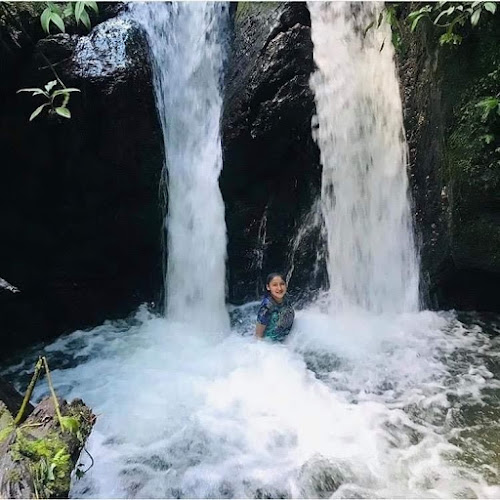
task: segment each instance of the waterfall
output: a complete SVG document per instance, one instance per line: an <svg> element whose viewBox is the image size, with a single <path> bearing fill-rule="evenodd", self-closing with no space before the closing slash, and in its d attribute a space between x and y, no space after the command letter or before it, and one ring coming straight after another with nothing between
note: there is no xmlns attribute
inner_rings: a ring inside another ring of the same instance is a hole
<svg viewBox="0 0 500 500"><path fill-rule="evenodd" d="M317 114L313 124L313 133L320 149L323 170L321 200L327 235L328 262L327 266L332 304L335 311L360 308L373 312L401 312L418 310L418 259L416 255L408 194L408 184L406 171L407 153L402 115L402 107L394 60L390 26L384 20L379 27L366 28L374 21L376 26L382 6L372 2L309 2L314 50L314 58L317 68L311 77L310 84L315 96Z"/></svg>
<svg viewBox="0 0 500 500"><path fill-rule="evenodd" d="M165 309L168 318L175 321L188 321L213 330L228 329L229 323L225 303L225 280L226 234L223 200L218 185L218 179L222 166L222 157L219 125L222 102L220 87L224 54L222 36L228 9L224 3L150 3L131 4L132 16L141 23L147 33L152 54L155 93L159 117L163 129L166 164L164 173L168 206L166 222L168 257L165 279Z"/></svg>

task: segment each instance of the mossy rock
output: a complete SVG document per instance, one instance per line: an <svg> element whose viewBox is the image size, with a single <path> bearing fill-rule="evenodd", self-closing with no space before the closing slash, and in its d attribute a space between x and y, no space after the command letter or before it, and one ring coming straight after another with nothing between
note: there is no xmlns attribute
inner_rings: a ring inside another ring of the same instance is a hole
<svg viewBox="0 0 500 500"><path fill-rule="evenodd" d="M47 398L36 407L24 424L14 428L12 417L5 417L6 409L0 416L0 422L3 422L4 438L0 445L0 498L66 498L69 492L72 472L75 467L84 444L91 431L95 418L89 408L79 399L69 404L59 401L63 418L72 423L71 429L62 430L51 398Z"/></svg>
<svg viewBox="0 0 500 500"><path fill-rule="evenodd" d="M443 69L444 82L443 97L449 113L445 160L443 167L443 177L448 188L450 204L450 219L451 249L454 262L458 269L473 269L500 274L500 117L495 112L485 118L479 102L500 92L500 49L497 42L500 31L500 20L497 16L468 37L458 50L449 52L445 58Z"/></svg>

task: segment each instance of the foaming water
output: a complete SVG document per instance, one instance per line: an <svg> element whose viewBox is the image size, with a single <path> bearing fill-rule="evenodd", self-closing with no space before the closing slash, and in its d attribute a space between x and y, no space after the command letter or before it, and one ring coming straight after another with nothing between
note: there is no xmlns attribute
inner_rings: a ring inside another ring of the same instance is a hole
<svg viewBox="0 0 500 500"><path fill-rule="evenodd" d="M166 315L173 320L194 322L214 330L228 329L229 325L225 304L225 277L226 235L223 200L218 185L218 179L222 166L222 157L219 125L222 102L220 84L224 53L221 33L227 21L227 8L224 3L152 2L130 4L130 15L143 26L148 36L152 57L156 102L164 136L166 163L165 175L168 192L164 195L168 199L167 234L168 258L166 278Z"/></svg>
<svg viewBox="0 0 500 500"><path fill-rule="evenodd" d="M379 28L365 29L378 17L382 6L372 2L310 2L308 6L311 14L311 35L314 45L313 56L318 69L311 76L310 84L315 94L316 108L314 135L319 147L322 166L322 209L327 231L328 263L327 267L334 310L339 311L354 307L375 312L402 312L418 310L418 271L407 192L408 188L406 171L407 149L404 136L402 109L395 67L390 27L384 21Z"/></svg>
<svg viewBox="0 0 500 500"><path fill-rule="evenodd" d="M359 497L496 497L500 496L498 464L499 371L500 341L483 333L478 326L465 326L452 315L426 312L397 315L325 315L316 307L299 312L290 339L285 345L256 341L251 336L257 303L232 309L233 331L229 336L203 335L194 327L155 316L143 308L132 321L110 322L89 332L76 332L46 347L57 391L66 398L82 397L99 416L88 445L96 465L80 480L73 480L72 497L144 498L179 497ZM35 360L28 359L6 372L9 377L25 378L24 370ZM48 392L44 384L37 389L37 399Z"/></svg>
<svg viewBox="0 0 500 500"><path fill-rule="evenodd" d="M404 175L404 145L398 137L400 108L380 86L394 87L392 76L382 84L366 57L370 53L387 72L395 71L384 49L380 52L375 38L362 43L341 5L311 5L314 33L329 28L354 40L348 51L351 59L362 58L358 69L384 96L377 96L365 89L337 40L338 61L346 63L337 76L323 72L322 44L315 40L319 135L325 169L322 202L329 238L331 288L339 302L336 314L331 314L329 292L306 310L298 311L292 332L285 345L253 339L257 303L231 308L232 332L223 334L228 317L223 302L225 235L217 178L220 167L218 78L222 54L214 25L223 13L216 4L133 4L131 13L147 28L155 63L155 83L160 117L163 122L169 179L169 250L167 319L141 308L133 319L111 322L87 332L76 332L45 347L57 392L65 398L82 397L99 417L87 446L96 463L81 480L73 479L71 496L81 498L254 498L499 497L500 339L487 335L473 320L464 325L452 314L416 312L416 279ZM352 77L352 89L345 86L345 106L338 109L338 131L323 137L330 126L320 108L320 99L329 101L341 75ZM24 387L40 349L3 372ZM342 145L346 185L341 187L334 145ZM372 7L358 4L357 31ZM372 192L377 181L393 197L391 201ZM347 115L346 107L366 115L366 125ZM49 393L44 382L35 390L37 400ZM367 55L358 51L359 44L367 46ZM260 236L265 244L265 218ZM91 460L83 453L81 460L88 466ZM348 306L361 306L354 315ZM336 244L334 234L346 236ZM357 156L349 141L360 149ZM349 195L360 205L349 204Z"/></svg>

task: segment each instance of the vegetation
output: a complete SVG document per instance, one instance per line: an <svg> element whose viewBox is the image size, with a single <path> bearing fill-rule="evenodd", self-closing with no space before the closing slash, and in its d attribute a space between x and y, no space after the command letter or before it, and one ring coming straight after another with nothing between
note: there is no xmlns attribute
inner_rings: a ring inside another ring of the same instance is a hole
<svg viewBox="0 0 500 500"><path fill-rule="evenodd" d="M61 3L47 2L45 10L41 13L40 20L43 29L48 35L50 32L51 24L58 28L60 32L65 32L65 22L69 19L75 19L76 25L83 24L90 32L91 26L91 22L89 13L92 9L98 15L98 7L96 1L79 1L75 2L69 2Z"/></svg>
<svg viewBox="0 0 500 500"><path fill-rule="evenodd" d="M65 436L76 439L82 446L92 427L93 423L91 412L82 404L72 404L69 408L70 414L63 415L53 386L47 361L45 357L40 357L35 366L35 370L18 413L14 419L7 410L0 407L0 443L11 436L16 436L10 449L14 461L25 461L32 476L35 494L36 498L42 498L61 497L69 491L71 471L73 467L68 442ZM27 405L37 381L43 370L46 375L60 431L52 430L42 437L38 437L31 431L42 424L32 423L23 423ZM87 470L81 470L82 464L78 464L75 474L79 479ZM13 475L20 474L14 470L9 478L12 482L17 480Z"/></svg>
<svg viewBox="0 0 500 500"><path fill-rule="evenodd" d="M495 2L487 1L477 1L473 2L439 2L432 4L425 5L419 9L409 14L407 20L410 24L410 28L413 33L421 21L426 20L439 29L445 31L439 38L439 43L442 45L448 44L455 45L462 43L462 36L456 31L459 27L463 27L469 22L472 27L476 27L481 19L481 15L488 13L495 14L497 6Z"/></svg>
<svg viewBox="0 0 500 500"><path fill-rule="evenodd" d="M49 114L56 114L65 118L71 118L70 110L67 107L72 92L80 92L80 90L76 88L55 88L58 84L58 80L52 80L45 85L44 89L36 88L27 88L18 90L17 93L26 92L32 92L32 96L42 95L46 98L46 102L37 107L30 116L29 121L31 121L39 115L46 108Z"/></svg>
<svg viewBox="0 0 500 500"><path fill-rule="evenodd" d="M71 118L71 113L68 107L71 93L80 92L78 88L67 88L59 76L53 65L40 48L36 46L19 19L10 11L10 7L5 1L0 4L2 14L17 26L34 45L53 73L55 80L49 81L43 88L25 88L18 90L18 93L25 92L31 92L33 97L41 95L45 98L45 102L38 106L30 115L29 121L33 120L45 110L49 116L58 115L67 119ZM95 1L59 2L45 2L45 8L39 17L42 28L46 34L50 35L52 27L56 27L60 32L66 32L66 22L73 19L76 25L84 25L89 31L91 27L90 12L99 13L98 7Z"/></svg>

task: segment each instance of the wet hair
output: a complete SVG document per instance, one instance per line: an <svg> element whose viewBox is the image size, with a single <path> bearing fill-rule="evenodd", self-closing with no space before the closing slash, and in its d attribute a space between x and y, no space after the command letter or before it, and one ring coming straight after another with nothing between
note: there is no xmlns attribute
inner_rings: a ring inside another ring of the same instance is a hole
<svg viewBox="0 0 500 500"><path fill-rule="evenodd" d="M286 284L286 282L285 275L281 273L277 272L273 272L269 274L268 273L266 280L266 287L274 278L278 277L281 277Z"/></svg>

